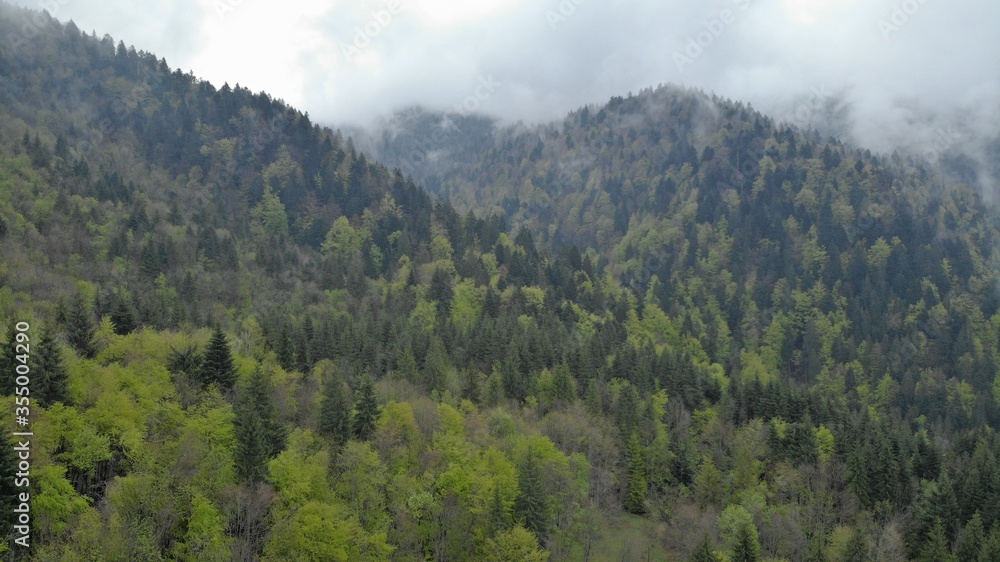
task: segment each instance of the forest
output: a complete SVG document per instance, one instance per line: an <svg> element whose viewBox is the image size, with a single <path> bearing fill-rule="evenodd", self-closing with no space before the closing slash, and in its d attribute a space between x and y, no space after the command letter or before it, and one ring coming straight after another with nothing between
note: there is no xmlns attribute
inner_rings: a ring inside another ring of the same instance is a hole
<svg viewBox="0 0 1000 562"><path fill-rule="evenodd" d="M490 561L1000 561L1000 325L996 215L961 164L941 170L907 156L876 154L775 122L744 104L674 86L661 86L575 111L556 124L493 128L441 170L421 166L419 184L390 156L383 165L348 137L263 92L209 84L149 53L32 11L0 4L0 39L0 65L0 391L5 413L0 444L2 560L77 561L485 560ZM14 374L30 371L30 548L15 543L19 501L16 408L25 405ZM23 21L35 22L36 34L23 35Z"/></svg>

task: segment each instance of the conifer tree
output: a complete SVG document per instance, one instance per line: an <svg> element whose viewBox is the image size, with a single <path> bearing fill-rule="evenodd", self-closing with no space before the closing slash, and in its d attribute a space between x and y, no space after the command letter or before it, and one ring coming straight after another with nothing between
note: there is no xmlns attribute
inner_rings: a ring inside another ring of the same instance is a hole
<svg viewBox="0 0 1000 562"><path fill-rule="evenodd" d="M961 561L976 561L979 559L983 543L986 539L982 517L978 511L977 511L966 525L960 535L955 548L956 557Z"/></svg>
<svg viewBox="0 0 1000 562"><path fill-rule="evenodd" d="M548 510L547 497L542 476L542 469L538 458L533 454L529 453L518 470L518 495L515 502L515 514L518 521L542 541L548 534Z"/></svg>
<svg viewBox="0 0 1000 562"><path fill-rule="evenodd" d="M227 338L221 328L216 327L209 343L197 376L201 383L205 386L215 383L223 390L231 389L235 382L236 375L232 357Z"/></svg>
<svg viewBox="0 0 1000 562"><path fill-rule="evenodd" d="M253 407L243 407L238 410L235 422L236 447L234 454L234 459L238 476L244 481L255 483L264 481L267 471L267 447L264 429L258 412Z"/></svg>
<svg viewBox="0 0 1000 562"><path fill-rule="evenodd" d="M285 428L278 418L271 394L270 386L262 369L258 368L250 378L240 394L236 409L235 432L237 441L234 459L239 477L247 482L261 482L266 477L268 460L278 454L284 449L287 433Z"/></svg>
<svg viewBox="0 0 1000 562"><path fill-rule="evenodd" d="M330 437L337 449L341 446L351 437L351 406L345 393L343 380L335 374L325 385L321 403L319 429L322 434Z"/></svg>
<svg viewBox="0 0 1000 562"><path fill-rule="evenodd" d="M371 436L374 431L379 412L378 401L374 384L370 377L366 376L361 380L356 404L352 430L355 438L361 440L366 440Z"/></svg>
<svg viewBox="0 0 1000 562"><path fill-rule="evenodd" d="M738 530L731 560L734 562L758 562L760 559L760 553L761 547L757 530L753 524L742 525Z"/></svg>
<svg viewBox="0 0 1000 562"><path fill-rule="evenodd" d="M245 407L251 407L256 411L260 419L265 445L265 451L268 458L278 455L285 447L287 436L287 429L280 419L274 403L272 388L262 368L258 367L248 380L243 399L241 401Z"/></svg>
<svg viewBox="0 0 1000 562"><path fill-rule="evenodd" d="M89 304L85 302L83 295L78 293L71 303L68 311L66 328L68 341L73 348L84 358L93 358L97 352L95 340L96 327Z"/></svg>
<svg viewBox="0 0 1000 562"><path fill-rule="evenodd" d="M707 533L706 533L698 544L693 553L690 562L718 562L718 559L712 549L710 538Z"/></svg>
<svg viewBox="0 0 1000 562"><path fill-rule="evenodd" d="M934 525L926 539L918 559L921 562L956 562L950 551L944 527L940 519L936 519Z"/></svg>
<svg viewBox="0 0 1000 562"><path fill-rule="evenodd" d="M32 370L35 383L35 394L40 404L47 407L57 402L67 402L68 398L67 379L67 373L62 361L62 357L57 343L48 329L41 329L36 346L32 347L33 352L31 356L35 364Z"/></svg>
<svg viewBox="0 0 1000 562"><path fill-rule="evenodd" d="M625 506L628 511L635 514L645 514L645 498L648 492L648 484L645 473L645 455L637 433L632 433L627 445L627 451L628 481L625 502Z"/></svg>

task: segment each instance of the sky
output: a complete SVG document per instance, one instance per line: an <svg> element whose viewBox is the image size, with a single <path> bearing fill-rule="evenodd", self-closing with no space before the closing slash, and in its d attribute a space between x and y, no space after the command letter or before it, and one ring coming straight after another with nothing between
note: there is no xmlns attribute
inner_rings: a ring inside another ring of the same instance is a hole
<svg viewBox="0 0 1000 562"><path fill-rule="evenodd" d="M1000 130L1000 2L985 0L341 0L318 2L314 0L175 0L147 3L118 0L13 0L16 4L49 11L53 16L166 58L168 63L219 85L224 82L266 91L331 126L366 125L396 109L417 104L436 109L485 112L506 121L542 122L561 118L567 111L660 84L675 83L741 101L790 123L835 132L860 145L883 152L902 147L934 158L953 146L972 146Z"/></svg>

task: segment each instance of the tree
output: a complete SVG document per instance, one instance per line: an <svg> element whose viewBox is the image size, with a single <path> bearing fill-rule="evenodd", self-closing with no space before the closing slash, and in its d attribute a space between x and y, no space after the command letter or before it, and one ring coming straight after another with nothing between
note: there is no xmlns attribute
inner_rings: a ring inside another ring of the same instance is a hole
<svg viewBox="0 0 1000 562"><path fill-rule="evenodd" d="M933 527L930 532L922 549L918 560L921 562L957 562L950 552L944 527L940 519L936 519Z"/></svg>
<svg viewBox="0 0 1000 562"><path fill-rule="evenodd" d="M731 560L734 562L756 562L760 560L760 552L761 548L756 527L752 524L741 526L737 532L736 539Z"/></svg>
<svg viewBox="0 0 1000 562"><path fill-rule="evenodd" d="M495 538L487 539L484 560L488 562L546 562L549 558L549 552L539 549L537 538L531 532L519 525L510 530L498 533Z"/></svg>
<svg viewBox="0 0 1000 562"><path fill-rule="evenodd" d="M645 473L646 468L645 455L637 433L632 433L627 445L626 453L627 461L627 473L628 481L625 500L625 506L628 511L635 514L645 514L645 499L648 492L648 485Z"/></svg>
<svg viewBox="0 0 1000 562"><path fill-rule="evenodd" d="M548 532L549 518L549 512L548 497L544 486L541 463L535 453L528 453L518 470L518 494L514 506L516 519L537 537L546 537Z"/></svg>
<svg viewBox="0 0 1000 562"><path fill-rule="evenodd" d="M77 294L71 302L67 317L66 331L69 343L82 357L90 359L94 357L97 352L95 340L96 327L89 304L85 300L82 294Z"/></svg>
<svg viewBox="0 0 1000 562"><path fill-rule="evenodd" d="M262 370L258 367L243 390L237 404L235 425L236 447L234 458L238 475L242 480L256 483L263 481L267 473L267 461L283 450L288 433L278 418L268 382Z"/></svg>
<svg viewBox="0 0 1000 562"><path fill-rule="evenodd" d="M272 386L262 368L258 367L250 377L241 402L244 407L252 407L260 417L264 434L267 455L270 459L280 453L285 447L288 434L287 429L280 419L274 403Z"/></svg>
<svg viewBox="0 0 1000 562"><path fill-rule="evenodd" d="M978 511L977 511L965 526L958 539L955 549L955 553L958 560L963 561L976 561L979 559L983 543L986 539L982 517Z"/></svg>
<svg viewBox="0 0 1000 562"><path fill-rule="evenodd" d="M852 562L867 562L872 559L870 546L867 538L860 527L855 527L851 534L846 547L845 560Z"/></svg>
<svg viewBox="0 0 1000 562"><path fill-rule="evenodd" d="M238 410L235 425L236 447L234 453L234 460L238 475L241 480L253 483L259 483L264 481L267 471L267 447L265 433L259 413L251 407L243 407Z"/></svg>
<svg viewBox="0 0 1000 562"><path fill-rule="evenodd" d="M379 413L378 400L374 384L370 377L366 376L361 379L357 401L355 405L355 412L352 430L355 438L361 440L367 440L371 436L375 429Z"/></svg>
<svg viewBox="0 0 1000 562"><path fill-rule="evenodd" d="M321 434L330 438L334 445L335 449L341 447L351 436L351 406L344 389L344 383L339 375L332 375L324 387L320 409L319 430Z"/></svg>
<svg viewBox="0 0 1000 562"><path fill-rule="evenodd" d="M41 405L47 407L58 402L66 403L68 399L67 378L67 372L63 364L60 348L49 330L42 329L36 346L32 348L35 365L33 369L35 385L34 392L37 399Z"/></svg>
<svg viewBox="0 0 1000 562"><path fill-rule="evenodd" d="M432 276L428 293L428 298L433 301L438 303L437 311L441 315L447 316L450 313L452 301L454 297L454 290L452 286L452 278L448 271L442 267L438 267L434 271Z"/></svg>
<svg viewBox="0 0 1000 562"><path fill-rule="evenodd" d="M718 562L718 558L713 551L711 541L709 535L706 533L696 547L689 562Z"/></svg>
<svg viewBox="0 0 1000 562"><path fill-rule="evenodd" d="M201 365L196 376L204 387L214 383L218 385L222 391L232 389L236 379L236 374L231 353L226 335L220 328L216 327L207 348Z"/></svg>
<svg viewBox="0 0 1000 562"><path fill-rule="evenodd" d="M750 512L741 505L729 505L718 518L717 522L724 541L728 548L732 562L756 562L760 560L760 553L761 547L757 530Z"/></svg>

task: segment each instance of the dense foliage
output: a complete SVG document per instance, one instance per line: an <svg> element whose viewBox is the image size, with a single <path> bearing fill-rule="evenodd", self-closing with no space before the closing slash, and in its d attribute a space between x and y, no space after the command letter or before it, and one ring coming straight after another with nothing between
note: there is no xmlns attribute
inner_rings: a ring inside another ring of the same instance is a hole
<svg viewBox="0 0 1000 562"><path fill-rule="evenodd" d="M559 126L512 130L430 183L457 203L435 202L400 173L370 161L347 140L263 93L210 84L169 68L165 60L0 3L0 37L24 39L0 44L0 316L5 328L24 320L33 326L33 549L3 555L38 560L826 560L995 559L1000 548L999 319L996 308L995 227L978 193L906 160L880 158L782 128L742 105L665 87L576 112ZM3 345L4 385L17 358ZM0 471L12 471L11 447L3 446Z"/></svg>

